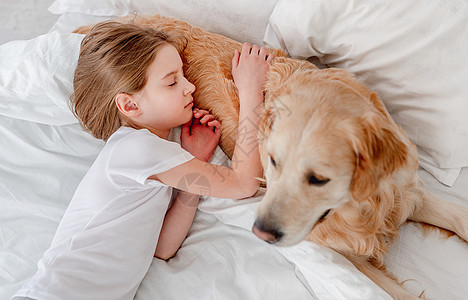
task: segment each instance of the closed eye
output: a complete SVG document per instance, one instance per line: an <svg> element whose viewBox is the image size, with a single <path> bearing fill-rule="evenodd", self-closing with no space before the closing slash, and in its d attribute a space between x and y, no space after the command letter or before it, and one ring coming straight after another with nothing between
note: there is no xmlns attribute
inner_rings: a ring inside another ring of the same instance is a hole
<svg viewBox="0 0 468 300"><path fill-rule="evenodd" d="M270 161L274 168L275 166L276 168L276 161L272 158L274 157L270 156Z"/></svg>
<svg viewBox="0 0 468 300"><path fill-rule="evenodd" d="M176 82L173 83L168 85L170 86L174 86L178 83Z"/></svg>
<svg viewBox="0 0 468 300"><path fill-rule="evenodd" d="M313 174L309 174L308 178L308 182L309 184L318 186L322 186L329 182L331 180L327 178L320 178L316 176L316 175L312 173Z"/></svg>

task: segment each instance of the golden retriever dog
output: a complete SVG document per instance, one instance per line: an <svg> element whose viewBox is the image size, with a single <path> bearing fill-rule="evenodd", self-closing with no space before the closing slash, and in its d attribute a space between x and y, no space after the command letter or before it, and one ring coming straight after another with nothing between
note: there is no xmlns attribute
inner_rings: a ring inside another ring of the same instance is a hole
<svg viewBox="0 0 468 300"><path fill-rule="evenodd" d="M393 121L378 96L346 71L338 69L319 69L309 62L287 58L280 50L270 50L276 57L270 68L265 93L265 107L259 134L260 151L267 188L259 207L253 231L259 238L279 246L290 246L306 239L333 249L346 257L362 272L396 299L415 299L385 270L384 257L398 232L399 226L409 220L426 223L449 230L468 241L468 209L441 200L425 190L417 174L417 150L400 127ZM242 45L225 37L207 32L184 22L160 16L128 16L117 20L155 28L173 35L183 36L181 44L186 76L197 88L194 94L197 107L207 109L222 122L222 136L220 146L230 158L237 138L239 105L237 91L231 76L231 61L235 49L241 50ZM91 25L79 28L75 32L88 33Z"/></svg>

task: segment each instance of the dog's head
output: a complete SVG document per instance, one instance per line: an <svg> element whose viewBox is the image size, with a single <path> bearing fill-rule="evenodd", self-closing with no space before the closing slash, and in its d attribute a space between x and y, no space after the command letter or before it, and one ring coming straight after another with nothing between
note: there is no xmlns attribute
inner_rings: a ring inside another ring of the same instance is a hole
<svg viewBox="0 0 468 300"><path fill-rule="evenodd" d="M295 74L278 90L275 99L268 103L262 126L263 138L260 145L260 150L267 183L267 191L258 208L256 221L253 230L256 235L267 242L285 246L292 245L303 240L318 223L325 222L330 215L338 213L345 203L356 202L366 200L373 195L381 180L388 179L395 170L406 163L407 146L401 139L397 128L384 109L376 95L369 92L364 95L360 86L356 89L352 84L353 80L344 80L314 75L314 71L306 75Z"/></svg>

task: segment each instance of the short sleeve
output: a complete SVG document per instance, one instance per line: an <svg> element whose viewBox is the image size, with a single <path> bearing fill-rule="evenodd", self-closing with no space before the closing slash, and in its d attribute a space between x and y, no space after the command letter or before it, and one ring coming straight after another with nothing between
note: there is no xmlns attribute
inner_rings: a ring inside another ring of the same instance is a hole
<svg viewBox="0 0 468 300"><path fill-rule="evenodd" d="M147 130L136 130L131 133L123 137L115 143L109 153L107 164L107 173L111 181L123 188L136 187L147 183L148 177L168 170L186 162L195 157L185 150L177 143L165 140L153 134Z"/></svg>

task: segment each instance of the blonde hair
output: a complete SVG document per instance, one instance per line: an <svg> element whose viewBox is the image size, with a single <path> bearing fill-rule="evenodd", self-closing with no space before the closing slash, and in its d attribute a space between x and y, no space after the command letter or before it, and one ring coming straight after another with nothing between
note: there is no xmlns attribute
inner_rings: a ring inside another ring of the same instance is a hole
<svg viewBox="0 0 468 300"><path fill-rule="evenodd" d="M95 137L106 141L120 126L125 125L131 126L119 111L115 102L115 97L120 93L134 94L143 89L147 81L147 70L154 60L159 49L164 45L168 43L174 46L181 53L181 45L176 42L177 36L173 39L163 32L150 28L145 28L132 24L126 24L110 21L96 24L82 41L78 63L74 76L74 91L70 99L73 112L80 122L81 126Z"/></svg>

